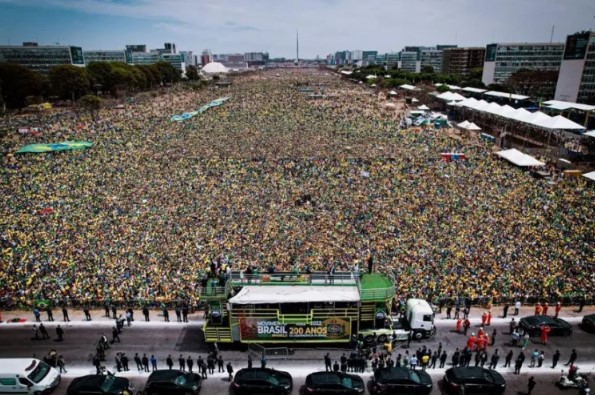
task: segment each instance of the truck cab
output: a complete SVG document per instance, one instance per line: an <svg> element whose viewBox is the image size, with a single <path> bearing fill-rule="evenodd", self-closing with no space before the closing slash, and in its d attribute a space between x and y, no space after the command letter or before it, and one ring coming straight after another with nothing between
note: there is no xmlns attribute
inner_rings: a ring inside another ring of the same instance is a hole
<svg viewBox="0 0 595 395"><path fill-rule="evenodd" d="M31 395L44 393L46 394L51 392L59 385L61 377L57 370L40 360L33 358L18 358L13 359L0 359L0 394L27 394Z"/></svg>
<svg viewBox="0 0 595 395"><path fill-rule="evenodd" d="M433 308L426 300L420 299L408 299L406 305L405 318L403 324L406 330L411 330L413 339L419 340L433 336L436 332L436 328L434 324L435 313Z"/></svg>

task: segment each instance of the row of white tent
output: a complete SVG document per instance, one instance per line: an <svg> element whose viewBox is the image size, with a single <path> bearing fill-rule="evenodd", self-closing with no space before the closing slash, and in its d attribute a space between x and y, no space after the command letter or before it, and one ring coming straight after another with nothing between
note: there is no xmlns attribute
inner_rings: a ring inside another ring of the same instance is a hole
<svg viewBox="0 0 595 395"><path fill-rule="evenodd" d="M473 110L498 116L509 119L530 124L536 126L546 129L555 130L581 130L586 129L581 125L576 123L560 115L552 117L540 111L532 113L522 108L516 109L507 105L501 106L495 102L489 103L483 100L477 100L473 98L463 98L463 100L458 100L454 99L446 104L451 106L467 108Z"/></svg>
<svg viewBox="0 0 595 395"><path fill-rule="evenodd" d="M510 149L497 152L496 155L520 167L535 167L544 166L545 164L535 158L516 149ZM595 182L595 171L590 172L582 174L582 176Z"/></svg>

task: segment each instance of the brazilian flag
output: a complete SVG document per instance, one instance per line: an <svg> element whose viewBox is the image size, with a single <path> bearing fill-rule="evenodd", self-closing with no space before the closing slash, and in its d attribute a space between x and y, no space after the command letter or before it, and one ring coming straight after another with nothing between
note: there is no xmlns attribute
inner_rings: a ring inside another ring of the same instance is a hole
<svg viewBox="0 0 595 395"><path fill-rule="evenodd" d="M38 299L34 301L34 306L41 310L44 310L51 306L50 300L44 299Z"/></svg>
<svg viewBox="0 0 595 395"><path fill-rule="evenodd" d="M93 143L86 141L65 141L65 142L45 144L32 144L21 147L16 153L41 153L58 151L69 150L83 150L91 147Z"/></svg>

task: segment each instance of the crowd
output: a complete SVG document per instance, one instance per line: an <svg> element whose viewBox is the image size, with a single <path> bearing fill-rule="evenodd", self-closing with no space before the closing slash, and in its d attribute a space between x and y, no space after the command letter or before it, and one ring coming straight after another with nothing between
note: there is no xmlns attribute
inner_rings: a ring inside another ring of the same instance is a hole
<svg viewBox="0 0 595 395"><path fill-rule="evenodd" d="M312 270L348 270L373 258L375 270L394 274L398 294L429 297L535 295L543 298L593 293L595 253L593 207L595 189L579 179L551 186L494 157L491 145L459 137L448 131L401 129L402 109L389 107L363 87L353 85L323 71L286 70L277 75L265 72L235 78L227 89L208 88L196 91L173 86L155 96L145 95L127 102L124 110L105 108L95 116L57 111L20 118L0 119L0 128L13 130L0 141L3 154L0 175L0 300L5 304L26 304L38 299L84 303L139 301L157 303L178 300L196 302L200 281L213 261L224 262L237 270L244 270L250 265L264 269L273 265L279 270L308 267ZM25 143L87 140L95 144L88 150L14 156L14 152ZM192 110L222 95L231 97L224 105L184 122L170 122L170 116ZM16 125L41 126L40 135L17 135ZM468 160L443 162L440 152L464 152ZM312 99L296 85L313 85L322 98Z"/></svg>

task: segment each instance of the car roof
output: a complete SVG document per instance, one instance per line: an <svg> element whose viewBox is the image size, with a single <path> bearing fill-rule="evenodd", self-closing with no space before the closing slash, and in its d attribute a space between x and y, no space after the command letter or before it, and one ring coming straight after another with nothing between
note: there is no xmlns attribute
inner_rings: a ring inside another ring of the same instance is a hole
<svg viewBox="0 0 595 395"><path fill-rule="evenodd" d="M187 373L177 370L159 370L152 372L147 381L147 382L154 381L172 381L176 378L183 375L184 376L188 375Z"/></svg>
<svg viewBox="0 0 595 395"><path fill-rule="evenodd" d="M291 378L291 376L288 372L267 368L243 368L236 373L236 377L243 377L247 378L252 377L275 376L283 376Z"/></svg>
<svg viewBox="0 0 595 395"><path fill-rule="evenodd" d="M341 379L348 377L354 380L358 381L363 380L359 376L355 375L346 374L341 372L328 372L323 371L317 372L312 373L307 376L307 380L313 384L317 385L324 384L336 384L341 383Z"/></svg>
<svg viewBox="0 0 595 395"><path fill-rule="evenodd" d="M398 380L409 379L411 375L411 371L409 369L402 367L394 367L390 368L385 368L376 370L376 375L383 379L390 380Z"/></svg>
<svg viewBox="0 0 595 395"><path fill-rule="evenodd" d="M484 368L478 367L474 367L471 366L467 367L455 367L448 369L457 378L463 379L482 378L484 377L484 372L488 370Z"/></svg>

